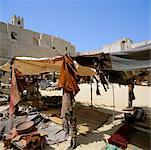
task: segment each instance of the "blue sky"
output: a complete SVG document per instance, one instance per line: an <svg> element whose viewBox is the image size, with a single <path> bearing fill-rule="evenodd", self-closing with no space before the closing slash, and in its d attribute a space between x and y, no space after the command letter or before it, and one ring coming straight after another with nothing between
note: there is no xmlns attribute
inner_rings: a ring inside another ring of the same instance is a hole
<svg viewBox="0 0 151 150"><path fill-rule="evenodd" d="M76 51L86 51L94 49L98 49L105 45L105 44L109 44L122 38L127 37L131 39L135 42L140 42L146 40L151 40L151 35L149 29L151 25L151 11L150 13L151 5L150 0L0 0L0 21L5 22L10 22L10 19L13 14L24 17L25 23L25 28L33 30L39 32L57 36L69 41L76 46Z"/></svg>

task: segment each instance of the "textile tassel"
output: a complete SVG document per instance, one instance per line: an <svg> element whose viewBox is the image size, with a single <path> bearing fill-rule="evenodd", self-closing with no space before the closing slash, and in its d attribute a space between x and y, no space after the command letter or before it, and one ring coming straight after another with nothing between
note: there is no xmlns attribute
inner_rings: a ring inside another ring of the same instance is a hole
<svg viewBox="0 0 151 150"><path fill-rule="evenodd" d="M96 93L97 95L101 95L99 90L99 86L97 82L97 86Z"/></svg>
<svg viewBox="0 0 151 150"><path fill-rule="evenodd" d="M94 76L93 76L96 81L97 88L96 89L96 93L97 95L101 95L99 88L99 84L97 83L99 83L98 79Z"/></svg>

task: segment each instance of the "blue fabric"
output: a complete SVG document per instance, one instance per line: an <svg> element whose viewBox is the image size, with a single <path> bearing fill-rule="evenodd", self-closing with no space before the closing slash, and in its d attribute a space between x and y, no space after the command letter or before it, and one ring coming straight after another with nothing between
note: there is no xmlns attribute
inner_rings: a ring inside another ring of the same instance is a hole
<svg viewBox="0 0 151 150"><path fill-rule="evenodd" d="M105 149L106 150L121 150L121 149L115 146L116 145L108 144L107 142Z"/></svg>

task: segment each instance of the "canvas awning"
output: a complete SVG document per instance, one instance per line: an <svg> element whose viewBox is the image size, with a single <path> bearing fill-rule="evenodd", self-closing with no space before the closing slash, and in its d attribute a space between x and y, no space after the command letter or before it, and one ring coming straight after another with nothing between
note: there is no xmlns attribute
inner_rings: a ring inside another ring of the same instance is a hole
<svg viewBox="0 0 151 150"><path fill-rule="evenodd" d="M14 60L13 65L15 69L23 75L37 75L42 73L51 72L59 72L62 64L63 56L55 56L57 57L49 58L42 58L24 57L18 57L14 58ZM76 63L76 67L77 71L78 72L80 76L92 76L96 74L96 72L89 67L85 67L80 65ZM1 70L9 72L10 70L10 63L7 63L2 66L0 66L0 68Z"/></svg>
<svg viewBox="0 0 151 150"><path fill-rule="evenodd" d="M90 68L99 69L103 71L107 70L118 71L132 71L151 68L151 57L150 59L151 53L151 44L148 44L143 46L127 50L125 50L121 52L117 52L109 54L99 53L100 54L89 55L77 56L73 58L79 64L76 64L79 75L84 76L91 76L96 74L94 70ZM26 75L31 75L43 73L48 72L60 71L60 68L62 61L63 56L56 56L58 57L48 58L43 58L23 57L15 57L14 62L15 68L23 74ZM1 70L5 71L9 71L10 66L9 63L6 64L0 67Z"/></svg>
<svg viewBox="0 0 151 150"><path fill-rule="evenodd" d="M146 44L146 45L121 51L120 52L108 53L100 53L84 55L81 55L74 58L80 65L87 66L104 71L106 70L119 71L129 71L142 69L146 69L151 68L151 44Z"/></svg>
<svg viewBox="0 0 151 150"><path fill-rule="evenodd" d="M110 55L111 63L112 65L111 70L120 71L129 71L133 70L144 69L151 68L151 44L146 44L148 45L141 46L139 47L126 50L121 51L123 52L119 52L111 53Z"/></svg>

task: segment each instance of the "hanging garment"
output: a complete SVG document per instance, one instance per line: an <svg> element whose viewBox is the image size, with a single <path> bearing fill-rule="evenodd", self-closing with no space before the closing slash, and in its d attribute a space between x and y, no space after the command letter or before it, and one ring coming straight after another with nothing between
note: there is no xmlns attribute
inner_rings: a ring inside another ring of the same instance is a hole
<svg viewBox="0 0 151 150"><path fill-rule="evenodd" d="M129 90L129 99L130 101L135 100L135 99L134 90L133 92L134 88L134 84L128 84Z"/></svg>
<svg viewBox="0 0 151 150"><path fill-rule="evenodd" d="M72 102L73 98L73 93L72 92L68 92L65 91L63 92L62 101L61 114L61 118L65 118L65 113L69 113L71 111L72 111L73 100Z"/></svg>
<svg viewBox="0 0 151 150"><path fill-rule="evenodd" d="M17 105L17 104L20 100L21 99L19 93L18 87L15 74L14 67L12 67L12 73L11 84L10 95L9 110L9 115L12 115L14 113L15 109L15 105Z"/></svg>
<svg viewBox="0 0 151 150"><path fill-rule="evenodd" d="M70 56L65 55L63 59L63 61L60 74L59 82L58 86L68 92L73 92L74 97L79 91L80 90L77 83L78 83L78 74L74 66L73 60L72 60Z"/></svg>

